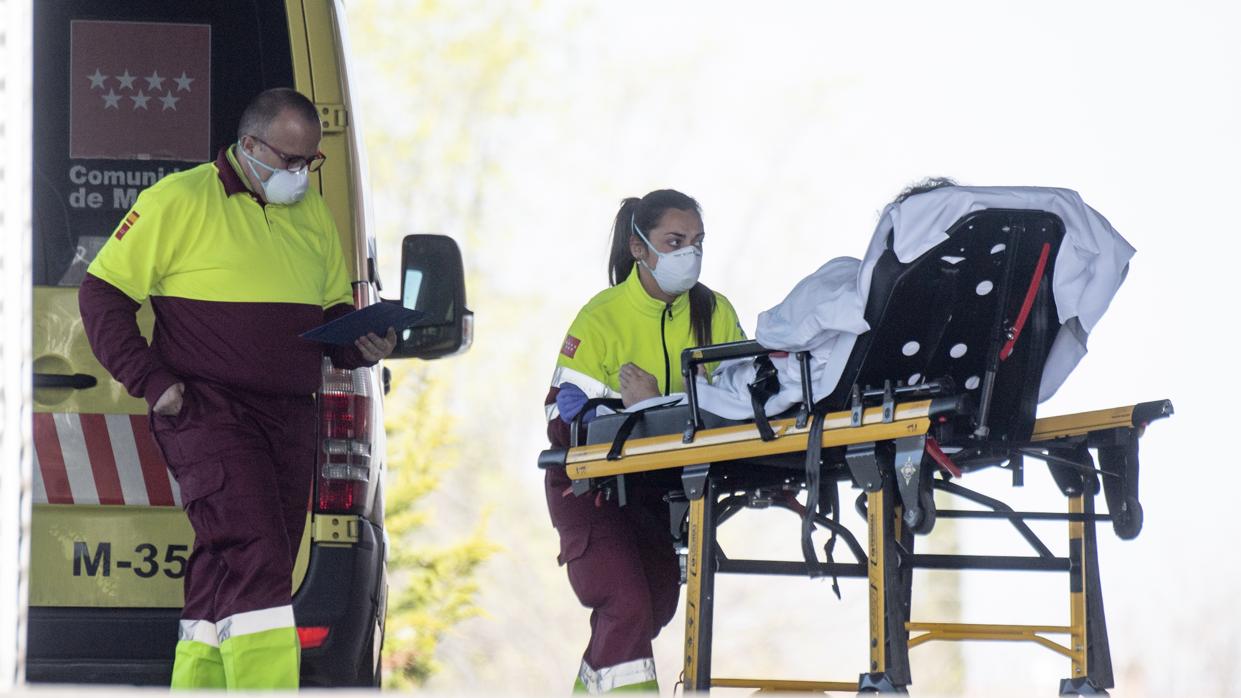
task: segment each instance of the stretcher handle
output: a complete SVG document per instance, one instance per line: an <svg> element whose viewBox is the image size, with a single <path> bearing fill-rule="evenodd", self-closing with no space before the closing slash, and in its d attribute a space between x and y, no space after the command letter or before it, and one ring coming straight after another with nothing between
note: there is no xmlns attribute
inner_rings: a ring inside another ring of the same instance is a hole
<svg viewBox="0 0 1241 698"><path fill-rule="evenodd" d="M570 424L570 447L576 447L581 445L580 441L581 429L585 415L591 412L600 406L605 406L617 411L623 410L623 401L617 398L598 397L588 399L579 412L575 415Z"/></svg>
<svg viewBox="0 0 1241 698"><path fill-rule="evenodd" d="M697 430L701 427L695 378L697 367L704 364L739 358L748 358L782 352L764 347L754 339L685 349L681 355L681 370L689 403L690 413L683 436L683 443L691 443Z"/></svg>

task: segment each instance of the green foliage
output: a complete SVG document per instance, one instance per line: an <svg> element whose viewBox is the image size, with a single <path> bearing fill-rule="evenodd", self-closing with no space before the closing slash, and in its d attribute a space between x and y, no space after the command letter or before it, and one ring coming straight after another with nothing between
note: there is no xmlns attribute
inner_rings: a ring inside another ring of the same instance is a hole
<svg viewBox="0 0 1241 698"><path fill-rule="evenodd" d="M427 533L434 522L434 512L425 507L425 499L437 488L445 471L460 462L460 447L454 436L454 418L446 409L448 376L436 373L432 365L393 363L394 391L388 396L385 428L388 434L387 529L389 537L390 592L383 663L388 687L407 687L424 683L436 670L435 651L442 637L453 625L480 613L474 602L478 591L475 570L497 549L486 537L486 519L480 520L465 539L436 545Z"/></svg>
<svg viewBox="0 0 1241 698"><path fill-rule="evenodd" d="M411 232L448 232L465 245L467 269L478 270L485 244L479 237L485 215L486 193L501 174L496 152L502 128L517 110L526 83L522 69L534 47L529 28L538 0L498 3L487 0L357 0L347 4L358 110L366 141L380 247L398 250L400 237ZM441 640L460 622L479 615L477 570L497 549L485 534L487 505L450 502L455 493L482 491L480 482L495 471L450 470L465 459L462 440L472 427L456 423L451 402L469 392L470 364L483 364L488 347L476 346L468 355L430 364L392 363L394 392L388 396L389 466L387 520L391 593L384 661L390 687L422 685L440 668L435 656ZM472 305L503 317L483 273L467 278ZM470 462L494 463L502 460L498 445L470 443ZM428 506L448 499L451 509L437 516ZM454 487L438 490L447 476ZM456 530L466 536L445 542Z"/></svg>

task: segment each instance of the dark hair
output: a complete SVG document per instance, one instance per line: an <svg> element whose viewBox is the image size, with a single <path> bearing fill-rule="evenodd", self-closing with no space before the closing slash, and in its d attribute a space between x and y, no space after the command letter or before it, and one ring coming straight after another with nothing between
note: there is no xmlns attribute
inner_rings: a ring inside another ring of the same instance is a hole
<svg viewBox="0 0 1241 698"><path fill-rule="evenodd" d="M238 127L238 140L247 135L264 137L269 126L284 110L291 110L309 123L319 125L320 121L316 107L308 98L293 89L281 87L266 90L257 95L243 111Z"/></svg>
<svg viewBox="0 0 1241 698"><path fill-rule="evenodd" d="M645 233L656 227L667 210L674 209L693 212L701 218L701 208L695 199L676 190L664 189L653 191L641 198L630 197L623 200L614 222L608 267L610 284L614 286L624 282L633 270L635 259L630 250L630 237L637 237L633 230L634 224ZM702 283L696 283L689 291L690 320L699 346L712 344L711 320L716 305L715 294Z"/></svg>
<svg viewBox="0 0 1241 698"><path fill-rule="evenodd" d="M951 186L958 186L958 183L953 179L945 177L927 177L908 186L896 196L892 203L900 203L913 196L931 191L939 188Z"/></svg>

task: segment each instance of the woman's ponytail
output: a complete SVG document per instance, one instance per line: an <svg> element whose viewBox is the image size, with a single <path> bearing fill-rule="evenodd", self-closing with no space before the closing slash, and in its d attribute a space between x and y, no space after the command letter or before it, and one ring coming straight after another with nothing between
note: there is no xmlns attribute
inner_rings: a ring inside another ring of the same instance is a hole
<svg viewBox="0 0 1241 698"><path fill-rule="evenodd" d="M632 224L641 199L634 197L629 197L623 200L614 222L608 265L610 285L615 286L625 281L632 270L634 259L630 251L629 239L632 234Z"/></svg>
<svg viewBox="0 0 1241 698"><path fill-rule="evenodd" d="M704 346L712 344L712 319L716 306L715 293L699 281L690 289L689 294L690 320L698 346Z"/></svg>

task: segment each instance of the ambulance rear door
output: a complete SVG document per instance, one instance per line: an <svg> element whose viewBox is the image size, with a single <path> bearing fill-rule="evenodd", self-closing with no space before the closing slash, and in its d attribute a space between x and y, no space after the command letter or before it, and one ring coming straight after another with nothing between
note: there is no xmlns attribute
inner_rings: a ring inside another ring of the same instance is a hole
<svg viewBox="0 0 1241 698"><path fill-rule="evenodd" d="M33 280L34 328L34 502L31 543L29 680L166 682L193 533L180 507L180 495L149 432L146 403L128 395L93 358L78 311L77 291L90 262L142 190L167 175L215 158L218 149L235 141L238 120L248 100L264 88L293 85L293 49L284 0L214 0L209 3L171 3L161 0L102 3L92 0L61 0L34 4ZM142 331L149 337L153 319L148 305L138 315ZM305 571L305 547L293 580L296 589Z"/></svg>

